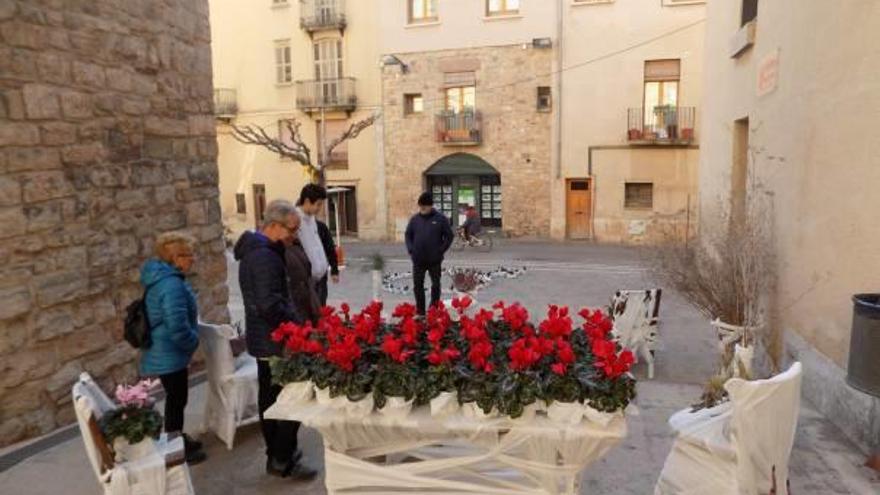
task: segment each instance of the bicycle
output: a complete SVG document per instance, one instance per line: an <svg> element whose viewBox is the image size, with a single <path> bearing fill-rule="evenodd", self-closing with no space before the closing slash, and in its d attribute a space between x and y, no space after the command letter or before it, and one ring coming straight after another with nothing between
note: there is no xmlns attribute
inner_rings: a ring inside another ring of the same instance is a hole
<svg viewBox="0 0 880 495"><path fill-rule="evenodd" d="M461 251L468 247L473 248L481 252L491 252L493 245L493 239L489 232L484 232L479 235L471 235L469 240L466 238L462 229L458 229L456 236L452 244L452 249L455 251Z"/></svg>

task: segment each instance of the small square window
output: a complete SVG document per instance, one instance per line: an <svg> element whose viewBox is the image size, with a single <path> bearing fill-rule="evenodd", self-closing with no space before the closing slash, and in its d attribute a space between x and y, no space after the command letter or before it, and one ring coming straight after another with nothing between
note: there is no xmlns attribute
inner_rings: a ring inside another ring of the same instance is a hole
<svg viewBox="0 0 880 495"><path fill-rule="evenodd" d="M418 113L422 113L424 109L423 106L423 98L421 94L404 94L404 114L407 115Z"/></svg>
<svg viewBox="0 0 880 495"><path fill-rule="evenodd" d="M625 208L644 209L651 209L653 206L653 183L629 183L625 183Z"/></svg>
<svg viewBox="0 0 880 495"><path fill-rule="evenodd" d="M514 15L519 13L519 0L487 0L486 7L486 12L488 16L495 16Z"/></svg>
<svg viewBox="0 0 880 495"><path fill-rule="evenodd" d="M537 89L537 110L543 112L550 112L552 108L552 97L551 88L547 86L538 86Z"/></svg>
<svg viewBox="0 0 880 495"><path fill-rule="evenodd" d="M236 214L246 214L246 199L244 193L237 193L235 197L236 203Z"/></svg>

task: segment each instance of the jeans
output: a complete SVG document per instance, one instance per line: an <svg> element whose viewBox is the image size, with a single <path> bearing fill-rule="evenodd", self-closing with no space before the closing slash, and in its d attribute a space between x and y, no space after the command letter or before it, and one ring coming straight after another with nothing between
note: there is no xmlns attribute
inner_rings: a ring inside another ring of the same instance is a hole
<svg viewBox="0 0 880 495"><path fill-rule="evenodd" d="M158 376L166 393L164 419L164 428L166 432L182 432L184 421L184 413L188 400L188 368L183 368L182 370Z"/></svg>
<svg viewBox="0 0 880 495"><path fill-rule="evenodd" d="M322 279L318 280L315 284L315 288L320 302L322 307L326 306L328 297L328 275L325 275Z"/></svg>
<svg viewBox="0 0 880 495"><path fill-rule="evenodd" d="M297 449L297 433L301 423L294 421L285 421L264 419L263 415L266 410L274 404L283 387L271 384L271 370L268 360L257 360L258 368L258 383L259 387L258 402L260 423L266 446L266 455L277 462L286 463L290 461Z"/></svg>
<svg viewBox="0 0 880 495"><path fill-rule="evenodd" d="M414 290L418 314L423 315L426 313L425 291L425 274L427 271L431 279L431 297L430 304L433 306L440 301L441 293L441 279L442 267L441 262L433 265L425 265L413 264L413 274Z"/></svg>

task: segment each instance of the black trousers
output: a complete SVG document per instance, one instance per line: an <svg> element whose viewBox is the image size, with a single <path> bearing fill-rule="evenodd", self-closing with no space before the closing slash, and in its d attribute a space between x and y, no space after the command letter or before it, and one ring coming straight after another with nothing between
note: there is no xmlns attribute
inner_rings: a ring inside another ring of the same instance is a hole
<svg viewBox="0 0 880 495"><path fill-rule="evenodd" d="M425 289L425 274L428 273L431 279L431 297L430 301L431 307L440 301L441 293L441 282L442 264L438 263L433 265L427 265L413 264L413 276L414 290L418 314L423 315L426 313Z"/></svg>
<svg viewBox="0 0 880 495"><path fill-rule="evenodd" d="M317 281L315 286L318 297L322 307L326 306L328 297L328 277L326 274L321 280Z"/></svg>
<svg viewBox="0 0 880 495"><path fill-rule="evenodd" d="M263 414L274 403L283 387L271 384L271 370L268 362L264 360L258 360L258 384L259 388L258 401L260 423L266 446L266 455L277 462L285 463L291 460L297 449L297 433L301 423L294 421L284 421L264 419Z"/></svg>
<svg viewBox="0 0 880 495"><path fill-rule="evenodd" d="M166 394L165 402L164 423L164 428L166 432L183 432L184 413L188 400L188 368L183 369L169 374L160 375L159 378Z"/></svg>

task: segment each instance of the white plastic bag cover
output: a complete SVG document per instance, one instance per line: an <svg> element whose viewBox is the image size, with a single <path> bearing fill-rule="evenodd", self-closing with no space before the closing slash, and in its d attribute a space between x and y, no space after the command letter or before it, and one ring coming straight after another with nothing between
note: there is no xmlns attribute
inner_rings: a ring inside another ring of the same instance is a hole
<svg viewBox="0 0 880 495"><path fill-rule="evenodd" d="M322 433L325 448L326 484L329 494L342 490L346 493L389 493L392 489L414 492L433 490L439 493L508 494L544 494L575 493L577 476L582 469L601 457L626 436L626 420L622 414L605 427L586 420L574 425L558 425L541 414L528 423L514 421L507 417L480 419L465 417L461 411L442 417L432 416L428 406L415 408L405 417L390 417L377 411L365 416L353 417L343 409L323 406L314 402L293 404L278 400L265 414L265 418L298 421ZM390 463L378 464L369 459L386 455Z"/></svg>
<svg viewBox="0 0 880 495"><path fill-rule="evenodd" d="M204 428L213 431L227 446L231 450L233 446L235 433L237 427L257 420L258 381L256 359L245 353L234 359L229 340L235 337L235 331L231 326L199 323L200 344L205 355L208 379L208 393L205 403Z"/></svg>
<svg viewBox="0 0 880 495"><path fill-rule="evenodd" d="M788 472L788 461L794 439L799 409L802 372L801 363L794 363L789 370L768 380L747 381L739 379L730 379L725 386L731 397L731 403L693 413L688 410L676 413L669 421L678 434L655 488L655 495L701 495L705 494L734 495L756 495L769 493L774 484L773 475L775 470L776 493L784 494Z"/></svg>

